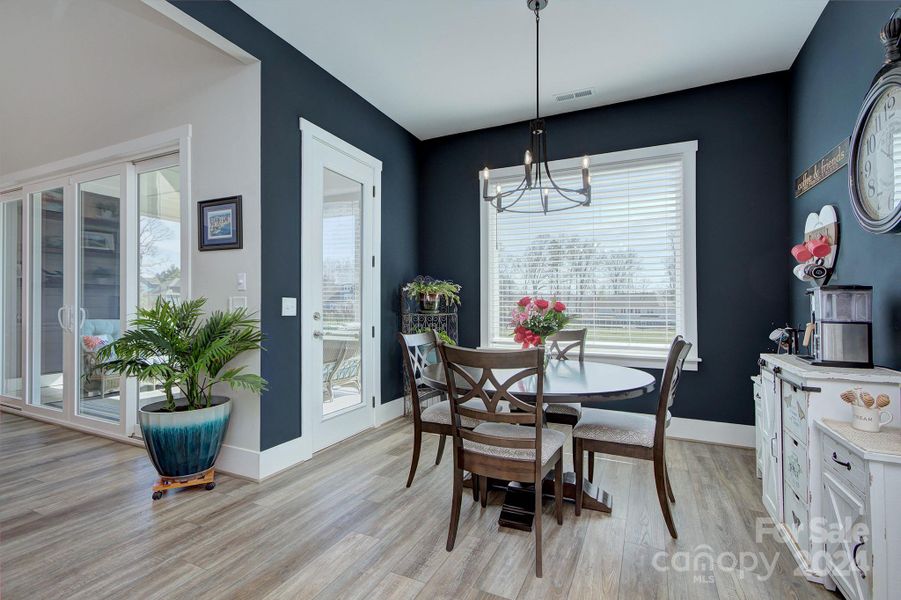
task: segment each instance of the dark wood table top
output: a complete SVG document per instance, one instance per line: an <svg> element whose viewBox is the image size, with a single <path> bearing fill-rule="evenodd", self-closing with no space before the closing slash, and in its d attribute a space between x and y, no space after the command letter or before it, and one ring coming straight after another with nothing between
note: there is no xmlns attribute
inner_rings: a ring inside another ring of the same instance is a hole
<svg viewBox="0 0 901 600"><path fill-rule="evenodd" d="M545 372L543 398L545 403L578 403L589 405L605 402L639 397L654 390L656 384L654 376L641 370L604 363L592 362L580 362L576 360L550 360ZM424 368L422 372L422 382L433 388L446 391L445 374L442 365L434 364ZM514 384L509 390L523 400L534 400L537 377L529 377ZM496 378L502 382L516 371L495 370ZM474 380L479 380L479 369L473 369ZM458 387L465 388L465 382L459 377Z"/></svg>

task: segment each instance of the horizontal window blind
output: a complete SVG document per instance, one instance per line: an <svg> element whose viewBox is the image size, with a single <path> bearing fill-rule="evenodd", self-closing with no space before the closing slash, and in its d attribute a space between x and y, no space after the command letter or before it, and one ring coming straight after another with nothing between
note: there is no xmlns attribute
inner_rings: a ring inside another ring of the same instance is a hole
<svg viewBox="0 0 901 600"><path fill-rule="evenodd" d="M663 357L673 337L682 330L684 315L683 232L684 163L682 153L591 167L592 202L589 206L545 214L528 214L488 210L489 344L502 345L511 342L510 313L522 296L538 296L565 302L572 317L572 327L588 327L588 350ZM576 189L581 187L581 174L577 168L552 173L559 187ZM538 193L527 192L516 207L539 204ZM521 180L521 176L493 181L507 189L515 188Z"/></svg>

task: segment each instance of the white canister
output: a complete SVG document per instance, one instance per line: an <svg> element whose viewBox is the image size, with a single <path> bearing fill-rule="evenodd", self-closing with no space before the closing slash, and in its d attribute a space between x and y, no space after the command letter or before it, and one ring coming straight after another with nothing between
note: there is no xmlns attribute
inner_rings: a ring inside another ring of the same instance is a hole
<svg viewBox="0 0 901 600"><path fill-rule="evenodd" d="M893 419L893 415L887 411L881 411L877 409L854 405L852 406L853 412L852 426L860 431L873 432L879 432L882 425L890 423ZM885 416L888 418L883 420L881 416Z"/></svg>

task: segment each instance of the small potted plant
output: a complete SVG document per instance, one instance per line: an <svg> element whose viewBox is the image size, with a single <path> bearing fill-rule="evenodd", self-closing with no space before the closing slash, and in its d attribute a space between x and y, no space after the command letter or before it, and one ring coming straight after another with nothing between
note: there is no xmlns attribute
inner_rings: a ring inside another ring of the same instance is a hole
<svg viewBox="0 0 901 600"><path fill-rule="evenodd" d="M514 341L521 344L523 349L544 344L546 338L564 329L570 320L564 303L526 296L520 299L511 312L511 326L513 330Z"/></svg>
<svg viewBox="0 0 901 600"><path fill-rule="evenodd" d="M164 399L139 408L140 425L147 451L154 466L163 479L200 477L212 468L221 448L231 412L231 398L213 395L213 386L218 383L259 394L268 383L258 375L243 372L244 366L227 366L230 362L245 352L261 349L262 336L256 320L251 318L244 308L227 311L214 311L201 321L204 298L179 302L158 299L152 307L139 309L130 329L115 341L100 348L96 354L104 371L136 378L140 381L154 381L162 387Z"/></svg>
<svg viewBox="0 0 901 600"><path fill-rule="evenodd" d="M434 330L435 332L439 341L446 345L456 346L456 342L447 332L440 330ZM419 328L414 332L418 334L423 333L427 333L433 330L428 328Z"/></svg>
<svg viewBox="0 0 901 600"><path fill-rule="evenodd" d="M434 279L420 276L405 285L403 291L410 299L419 300L421 311L428 313L435 313L439 311L440 303L442 297L448 305L460 304L459 294L461 286L450 281Z"/></svg>

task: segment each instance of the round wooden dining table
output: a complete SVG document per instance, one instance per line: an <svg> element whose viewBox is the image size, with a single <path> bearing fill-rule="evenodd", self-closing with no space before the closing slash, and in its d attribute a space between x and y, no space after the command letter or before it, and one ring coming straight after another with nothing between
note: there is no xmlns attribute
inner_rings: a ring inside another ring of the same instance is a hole
<svg viewBox="0 0 901 600"><path fill-rule="evenodd" d="M605 363L570 360L550 360L545 370L543 389L543 400L544 404L561 403L578 403L585 407L596 407L608 402L636 398L651 392L655 389L656 382L653 376L641 370ZM504 483L507 493L499 521L501 525L524 530L531 530L534 493L527 486L514 482ZM610 513L612 509L612 496L597 484L586 479L583 483L583 508ZM443 365L433 363L422 370L422 382L431 387L446 392L447 387ZM517 397L526 402L536 400L537 377L530 377L515 383L508 390ZM575 500L576 484L575 472L565 472L563 481L564 497L571 501ZM553 470L544 482L545 494L553 496ZM515 372L497 369L493 371L500 382ZM466 389L465 381L458 377L456 382L457 389ZM478 374L474 373L474 379L479 380ZM485 391L491 391L488 384Z"/></svg>

